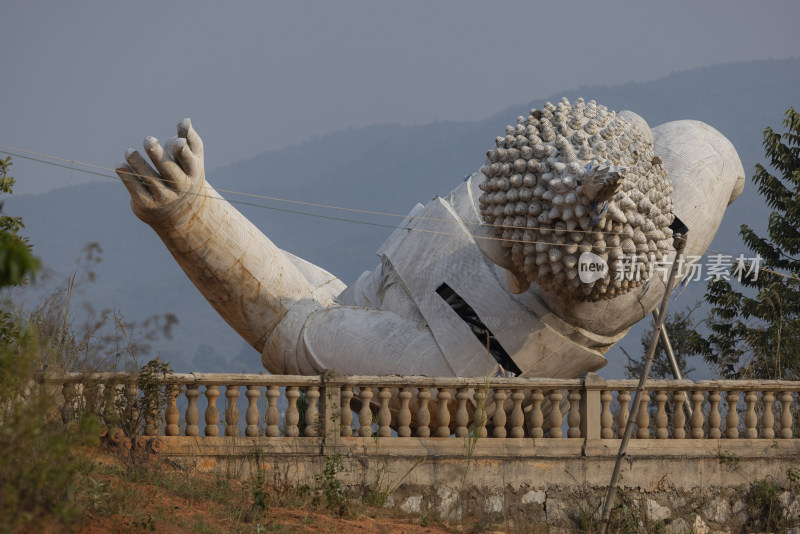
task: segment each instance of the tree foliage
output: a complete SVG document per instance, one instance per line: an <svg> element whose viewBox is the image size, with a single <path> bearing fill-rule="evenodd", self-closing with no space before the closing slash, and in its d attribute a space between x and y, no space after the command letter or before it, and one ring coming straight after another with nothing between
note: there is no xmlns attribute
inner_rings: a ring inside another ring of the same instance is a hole
<svg viewBox="0 0 800 534"><path fill-rule="evenodd" d="M0 287L23 284L27 277L35 273L39 266L39 262L32 254L30 246L26 239L19 235L20 230L24 227L21 217L12 217L2 213L2 203L0 203ZM11 194L15 180L6 174L11 164L10 157L0 160L0 193Z"/></svg>
<svg viewBox="0 0 800 534"><path fill-rule="evenodd" d="M770 168L758 164L753 180L768 206L773 210L769 218L767 237L760 236L746 224L741 225L740 235L748 249L762 258L759 272L744 276L741 281L722 279L708 283L705 299L713 306L708 323L710 331L706 336L694 331L693 342L698 352L726 378L800 379L800 257L800 114L790 107L786 112L783 124L787 131L778 134L770 127L765 128L763 144Z"/></svg>

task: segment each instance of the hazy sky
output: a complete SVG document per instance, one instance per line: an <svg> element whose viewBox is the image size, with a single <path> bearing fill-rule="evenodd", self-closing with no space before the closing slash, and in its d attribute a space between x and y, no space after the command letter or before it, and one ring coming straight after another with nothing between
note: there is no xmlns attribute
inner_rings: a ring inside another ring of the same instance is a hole
<svg viewBox="0 0 800 534"><path fill-rule="evenodd" d="M624 2L477 2L473 1L333 2L60 2L18 1L4 3L0 36L1 100L0 143L106 166L114 166L128 147L139 147L144 135L172 136L178 119L189 115L206 142L208 169L336 130L387 122L406 124L484 118L509 106L582 85L612 84L655 79L674 71L733 61L800 56L798 1ZM13 170L18 181L17 192L38 192L91 178L84 175L16 160Z"/></svg>

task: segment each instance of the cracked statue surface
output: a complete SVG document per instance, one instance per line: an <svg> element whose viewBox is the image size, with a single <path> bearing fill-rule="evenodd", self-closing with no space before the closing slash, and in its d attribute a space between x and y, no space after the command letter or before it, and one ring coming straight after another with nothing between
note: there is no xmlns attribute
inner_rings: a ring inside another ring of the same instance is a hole
<svg viewBox="0 0 800 534"><path fill-rule="evenodd" d="M613 112L594 102L561 100L557 105L548 104L509 125L487 153L485 164L448 195L417 205L377 252L380 262L348 287L327 271L281 249L218 194L205 179L202 141L188 118L178 123L178 135L162 145L153 137L144 138L144 153L129 149L117 172L130 194L133 213L155 230L191 281L229 325L262 355L262 363L270 373L310 375L330 368L346 374L374 375L485 376L501 368L523 376L572 378L606 365L604 353L661 302L666 285L653 266L670 263L676 255L673 230L686 232L686 254L701 255L710 244L728 206L743 191L744 169L732 144L715 129L699 121L682 120L651 127L632 111ZM593 258L605 267L592 277L580 276L582 254ZM613 274L633 258L639 258L640 277L618 277Z"/></svg>

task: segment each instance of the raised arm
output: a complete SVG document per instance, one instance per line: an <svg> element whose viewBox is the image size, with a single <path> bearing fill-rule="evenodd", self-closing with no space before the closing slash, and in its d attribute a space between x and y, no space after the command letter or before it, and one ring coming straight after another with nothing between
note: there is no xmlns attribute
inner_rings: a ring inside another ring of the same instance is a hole
<svg viewBox="0 0 800 534"><path fill-rule="evenodd" d="M119 165L116 171L131 195L131 206L136 216L155 230L185 273L219 314L256 350L263 351L266 341L278 325L299 302L303 308L318 309L332 304L334 296L344 288L342 283L327 272L281 250L229 203L220 196L205 179L202 141L188 118L178 123L178 136L161 145L155 137L144 138L144 149L153 166L136 150L127 150L126 162ZM287 340L286 346L279 346L277 350L294 350L293 341Z"/></svg>

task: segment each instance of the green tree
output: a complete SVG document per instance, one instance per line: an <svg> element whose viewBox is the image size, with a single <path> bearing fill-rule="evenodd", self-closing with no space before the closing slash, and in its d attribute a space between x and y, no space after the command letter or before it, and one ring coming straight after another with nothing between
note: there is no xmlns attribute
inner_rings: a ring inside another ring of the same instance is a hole
<svg viewBox="0 0 800 534"><path fill-rule="evenodd" d="M694 331L693 340L695 349L726 378L800 379L800 250L800 115L791 107L786 112L783 124L788 131L778 133L768 126L764 132L764 147L771 169L757 164L753 181L772 212L769 218L767 237L762 237L744 223L739 234L754 257L760 257L760 268L757 273L751 260L743 276L725 280L710 281L704 298L713 306L707 323L710 331L706 336Z"/></svg>
<svg viewBox="0 0 800 534"><path fill-rule="evenodd" d="M89 461L75 451L89 438L98 436L95 419L84 417L76 418L67 432L60 423L57 390L39 385L34 378L49 346L31 323L20 318L8 298L0 302L0 514L4 518L0 527L0 532L40 531L47 522L54 523L66 530L79 516L81 508L69 499L79 474L86 469ZM37 271L40 262L31 254L31 246L19 233L23 226L22 219L0 213L0 289L22 284ZM15 180L7 175L10 159L0 159L0 194L11 194Z"/></svg>
<svg viewBox="0 0 800 534"><path fill-rule="evenodd" d="M33 256L30 245L27 240L19 235L20 230L24 227L21 217L12 217L2 213L2 202L0 202L0 288L12 285L22 284L27 278L35 273L39 266L39 261ZM7 175L11 163L10 157L0 160L0 193L11 194L15 179Z"/></svg>

